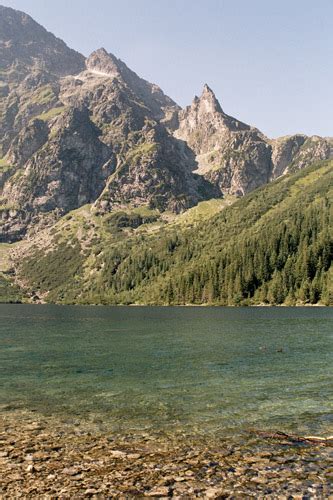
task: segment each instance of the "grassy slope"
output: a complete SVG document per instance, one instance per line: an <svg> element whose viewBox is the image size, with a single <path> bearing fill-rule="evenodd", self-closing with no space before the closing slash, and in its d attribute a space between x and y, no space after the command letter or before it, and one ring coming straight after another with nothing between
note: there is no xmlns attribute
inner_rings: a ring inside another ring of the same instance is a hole
<svg viewBox="0 0 333 500"><path fill-rule="evenodd" d="M5 303L14 303L22 301L22 292L18 286L13 283L11 272L11 267L9 259L9 253L12 245L2 243L0 246L0 302Z"/></svg>
<svg viewBox="0 0 333 500"><path fill-rule="evenodd" d="M278 180L271 184L259 189L216 214L222 207L215 202L203 205L201 216L194 212L168 224L158 221L143 225L136 229L110 224L110 219L97 217L87 207L67 216L55 226L47 238L47 244L36 245L23 255L23 261L19 268L19 275L29 283L30 288L49 301L68 303L148 303L156 304L211 303L217 304L298 303L332 303L332 268L330 264L332 257L332 208L333 162L326 162Z"/></svg>

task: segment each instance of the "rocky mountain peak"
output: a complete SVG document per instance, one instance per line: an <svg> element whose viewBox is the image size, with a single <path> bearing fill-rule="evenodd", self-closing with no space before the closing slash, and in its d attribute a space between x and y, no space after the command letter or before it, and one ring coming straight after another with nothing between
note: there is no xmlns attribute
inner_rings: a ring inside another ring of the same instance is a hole
<svg viewBox="0 0 333 500"><path fill-rule="evenodd" d="M42 223L50 224L69 211L91 202L104 214L124 206L138 207L142 205L159 210L183 211L202 199L220 196L221 192L242 195L280 175L300 169L316 160L332 156L333 142L316 137L296 136L270 141L256 129L226 114L222 109L212 89L206 83L200 96L194 98L192 104L182 109L157 86L140 77L123 62L104 48L97 49L86 60L24 13L0 6L0 109L0 241L14 241Z"/></svg>
<svg viewBox="0 0 333 500"><path fill-rule="evenodd" d="M205 84L200 98L199 97L199 102L203 104L206 110L206 112L210 112L215 113L213 112L223 113L223 111L220 104L213 91L208 85L209 84Z"/></svg>
<svg viewBox="0 0 333 500"><path fill-rule="evenodd" d="M176 137L187 142L197 155L205 154L219 147L225 136L231 131L239 128L238 122L224 113L212 89L206 83L199 98L196 95L191 105L180 111L178 115L179 121L179 126L175 133Z"/></svg>
<svg viewBox="0 0 333 500"><path fill-rule="evenodd" d="M129 72L129 70L126 66L121 60L116 58L113 54L110 54L102 47L91 54L86 61L86 66L87 70L98 75L98 74L102 76L118 77L118 78L122 76L122 72L126 72L126 68Z"/></svg>
<svg viewBox="0 0 333 500"><path fill-rule="evenodd" d="M19 67L23 74L32 69L37 69L49 72L58 76L79 73L84 67L84 57L77 52L71 49L61 40L48 31L26 14L8 7L0 6L0 69L4 72L13 67Z"/></svg>
<svg viewBox="0 0 333 500"><path fill-rule="evenodd" d="M224 114L220 104L213 91L207 84L205 84L200 97L195 96L192 102L191 106L187 107L185 111L201 115L214 114L216 113L225 115Z"/></svg>
<svg viewBox="0 0 333 500"><path fill-rule="evenodd" d="M179 108L172 99L165 95L158 85L149 82L140 77L126 65L123 61L112 54L107 52L104 48L100 48L91 54L86 61L86 67L89 72L97 76L115 78L119 81L134 95L138 97L146 107L150 109L156 119L161 119L165 117L165 110L168 108Z"/></svg>

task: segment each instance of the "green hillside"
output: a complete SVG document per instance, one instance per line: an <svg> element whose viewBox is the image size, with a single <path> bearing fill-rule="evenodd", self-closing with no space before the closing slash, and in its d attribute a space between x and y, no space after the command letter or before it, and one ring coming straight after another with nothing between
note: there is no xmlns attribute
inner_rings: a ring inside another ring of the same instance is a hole
<svg viewBox="0 0 333 500"><path fill-rule="evenodd" d="M16 264L18 275L26 283L30 294L37 294L47 301L64 303L113 304L209 304L232 305L271 304L333 304L333 270L332 266L333 238L332 202L333 198L333 161L326 161L280 179L253 192L213 215L206 214L197 224L186 225L172 221L168 223L156 221L153 217L147 217L147 223L133 229L132 217L122 218L122 225L108 224L106 219L90 215L80 222L81 212L66 217L53 228L47 248L36 244L29 249ZM126 227L128 218L130 227Z"/></svg>

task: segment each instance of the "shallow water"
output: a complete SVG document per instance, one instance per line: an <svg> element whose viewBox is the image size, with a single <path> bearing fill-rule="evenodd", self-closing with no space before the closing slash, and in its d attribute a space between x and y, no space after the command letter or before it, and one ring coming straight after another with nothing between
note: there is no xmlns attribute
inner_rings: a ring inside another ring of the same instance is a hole
<svg viewBox="0 0 333 500"><path fill-rule="evenodd" d="M0 401L3 410L26 409L49 415L101 422L117 431L128 432L145 429L152 431L174 430L202 434L235 434L249 428L267 428L302 433L333 434L333 308L182 308L92 307L37 305L0 305Z"/></svg>

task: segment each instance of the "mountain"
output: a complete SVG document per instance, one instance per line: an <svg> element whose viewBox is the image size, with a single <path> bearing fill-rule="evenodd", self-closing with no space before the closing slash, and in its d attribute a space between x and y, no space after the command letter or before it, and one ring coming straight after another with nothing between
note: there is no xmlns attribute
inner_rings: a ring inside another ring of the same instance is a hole
<svg viewBox="0 0 333 500"><path fill-rule="evenodd" d="M191 105L178 112L178 123L174 135L187 143L195 153L198 166L197 171L223 192L241 196L272 180L285 173L290 169L294 171L303 168L315 161L327 159L333 156L333 140L329 139L299 135L270 140L257 129L241 122L225 113L222 109L213 91L205 84L201 97L195 97Z"/></svg>
<svg viewBox="0 0 333 500"><path fill-rule="evenodd" d="M0 241L7 242L19 240L48 226L70 211L88 203L93 205L93 210L101 214L131 206L181 213L203 200L228 194L241 196L283 174L291 168L295 171L317 160L329 158L332 153L331 140L298 136L270 141L259 131L224 113L213 91L206 85L200 98L196 97L191 105L183 110L157 86L141 78L116 57L102 48L92 53L87 59L71 49L25 14L9 8L0 7L1 94L0 113L1 144L0 175L1 216Z"/></svg>
<svg viewBox="0 0 333 500"><path fill-rule="evenodd" d="M7 77L1 105L3 111L0 123L2 134L2 158L0 162L1 216L0 240L7 242L18 240L52 223L70 210L91 202L101 214L130 204L134 207L143 205L163 211L181 212L207 198L221 193L201 176L193 173L196 167L193 151L183 142L174 137L163 122L180 108L159 87L140 78L121 61L103 49L96 50L85 62L82 56L72 51L24 14L3 8L1 12L4 20L11 23L12 30L5 29L1 37L6 48L8 36L15 37L24 25L24 37L17 37L19 49L8 53L7 58L15 72ZM34 40L43 39L43 46L39 53ZM17 65L24 68L18 75ZM62 66L58 64L58 58L64 62Z"/></svg>
<svg viewBox="0 0 333 500"><path fill-rule="evenodd" d="M18 282L24 285L24 294L37 300L64 303L99 304L208 304L231 305L270 304L333 304L333 236L333 161L326 161L280 178L254 191L227 207L204 215L202 221L194 224L180 222L179 217L167 225L158 222L156 213L124 213L97 219L91 217L87 209L73 212L54 226L52 231L46 230L36 238L16 251L14 259Z"/></svg>
<svg viewBox="0 0 333 500"><path fill-rule="evenodd" d="M13 139L30 121L35 116L50 109L58 104L59 77L80 72L84 67L84 56L67 47L64 42L48 32L28 15L10 8L0 6L0 97L1 135L0 144L3 156L7 151Z"/></svg>
<svg viewBox="0 0 333 500"><path fill-rule="evenodd" d="M191 105L182 109L156 85L141 78L121 60L103 48L96 50L87 58L71 49L24 13L0 6L0 246L0 272L1 268L1 252L12 252L16 284L24 287L25 279L17 267L17 254L25 262L33 248L64 252L59 280L66 276L70 279L72 270L83 263L87 273L97 271L86 264L95 259L88 251L97 251L91 242L104 241L112 246L118 239L129 245L134 235L178 229L179 235L204 218L208 222L218 211L229 213L227 206L260 187L281 177L296 173L319 161L331 159L333 155L333 139L315 136L310 137L300 134L271 140L257 129L225 113L213 91L206 84L200 97L195 97ZM51 288L52 278L44 278L50 282L50 291L39 285L36 301L45 296L62 300ZM33 296L27 272L27 293ZM68 248L63 246L69 242L73 258L68 258ZM76 294L72 291L64 296L65 301ZM8 290L6 273L4 289ZM103 261L102 269L109 265ZM89 281L83 285L89 288Z"/></svg>
<svg viewBox="0 0 333 500"><path fill-rule="evenodd" d="M0 31L1 35L0 46L0 65L1 75L4 80L10 82L24 78L24 76L33 72L44 72L59 76L63 76L80 72L84 66L84 57L75 51L67 47L64 42L47 31L27 14L7 7L0 6Z"/></svg>
<svg viewBox="0 0 333 500"><path fill-rule="evenodd" d="M141 78L126 66L126 64L112 54L107 53L105 49L101 48L90 55L86 62L86 69L88 74L100 77L112 78L123 83L128 93L132 93L140 98L140 99L156 120L164 118L165 112L168 108L179 108L174 101L163 93L163 92L156 84L152 84Z"/></svg>

